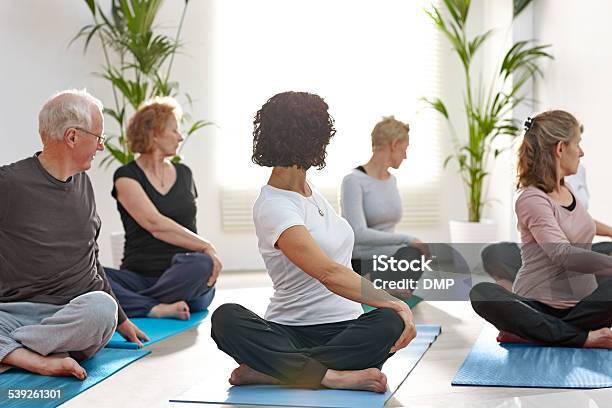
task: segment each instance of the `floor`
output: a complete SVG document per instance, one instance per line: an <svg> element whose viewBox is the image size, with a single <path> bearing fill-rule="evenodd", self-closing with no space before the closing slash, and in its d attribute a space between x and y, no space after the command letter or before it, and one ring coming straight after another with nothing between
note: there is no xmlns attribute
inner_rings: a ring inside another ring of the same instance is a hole
<svg viewBox="0 0 612 408"><path fill-rule="evenodd" d="M486 387L454 387L449 384L478 335L483 324L467 302L423 302L414 309L416 323L442 324L442 333L391 400L387 403L388 407L466 407L489 408L576 407L593 408L612 407L612 389L574 391L564 390ZM134 363L108 379L66 403L62 407L116 408L121 406L154 408L159 407L189 408L194 407L222 407L218 405L170 404L168 400L179 395L194 385L214 376L228 377L235 363L216 348L210 337L210 318L200 327L150 347L152 354ZM228 273L218 282L218 293L210 311L221 304L228 302L240 303L263 315L270 291L270 281L264 272L244 273Z"/></svg>

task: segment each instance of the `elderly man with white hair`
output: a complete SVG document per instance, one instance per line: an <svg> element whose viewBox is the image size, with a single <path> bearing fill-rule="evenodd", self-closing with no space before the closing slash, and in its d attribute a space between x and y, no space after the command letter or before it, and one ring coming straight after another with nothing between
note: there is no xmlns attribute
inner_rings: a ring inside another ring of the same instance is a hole
<svg viewBox="0 0 612 408"><path fill-rule="evenodd" d="M116 328L126 339L139 344L148 338L127 317L117 304L103 269L98 260L97 238L101 223L97 214L92 185L85 171L89 169L97 151L104 150L102 103L85 91L70 90L58 93L46 102L39 114L39 131L44 149L33 156L0 168L0 363L44 375L71 376L84 380L87 374L77 361L91 357L107 344Z"/></svg>

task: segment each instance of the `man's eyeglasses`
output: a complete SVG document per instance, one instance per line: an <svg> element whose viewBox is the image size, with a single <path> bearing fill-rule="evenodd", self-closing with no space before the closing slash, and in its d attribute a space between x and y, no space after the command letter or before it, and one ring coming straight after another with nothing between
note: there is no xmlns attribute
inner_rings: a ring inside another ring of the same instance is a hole
<svg viewBox="0 0 612 408"><path fill-rule="evenodd" d="M74 127L74 129L78 130L93 136L97 138L98 140L98 144L103 145L106 139L106 135L103 134L99 135L96 134L84 129L80 127Z"/></svg>

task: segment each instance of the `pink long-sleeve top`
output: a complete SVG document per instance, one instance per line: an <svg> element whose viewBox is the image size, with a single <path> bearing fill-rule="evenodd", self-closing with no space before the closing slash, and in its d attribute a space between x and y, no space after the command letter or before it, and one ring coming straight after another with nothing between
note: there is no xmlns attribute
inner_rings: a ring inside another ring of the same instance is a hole
<svg viewBox="0 0 612 408"><path fill-rule="evenodd" d="M581 203L577 201L574 209L570 211L553 200L544 192L536 187L530 186L518 191L515 207L518 222L517 226L522 243L521 248L522 266L514 283L513 290L518 295L539 301L557 308L564 309L572 307L595 290L597 286L595 275L612 276L612 257L589 251L595 234L595 223Z"/></svg>

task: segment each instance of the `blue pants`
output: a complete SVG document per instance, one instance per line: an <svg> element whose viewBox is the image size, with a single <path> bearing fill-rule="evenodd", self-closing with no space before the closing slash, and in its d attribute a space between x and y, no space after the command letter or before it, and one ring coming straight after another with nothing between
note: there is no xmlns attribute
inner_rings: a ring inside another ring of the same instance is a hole
<svg viewBox="0 0 612 408"><path fill-rule="evenodd" d="M215 287L207 287L207 282L212 273L213 263L208 255L201 253L182 253L173 256L170 267L159 277L147 277L124 269L120 270L109 268L104 269L116 297L128 317L146 317L152 308L161 303L170 304L182 300L188 303L191 312L198 312L207 308L212 301L215 293Z"/></svg>

